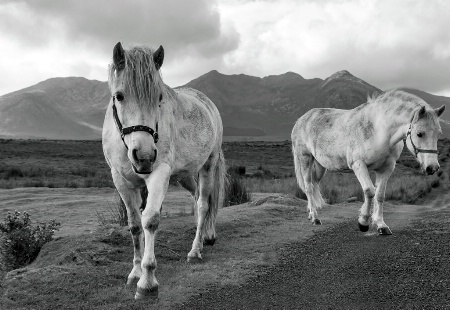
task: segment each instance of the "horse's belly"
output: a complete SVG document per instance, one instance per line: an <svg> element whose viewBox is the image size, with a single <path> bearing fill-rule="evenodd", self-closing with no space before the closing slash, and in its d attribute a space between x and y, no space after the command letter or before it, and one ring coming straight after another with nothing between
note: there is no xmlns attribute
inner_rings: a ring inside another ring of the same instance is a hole
<svg viewBox="0 0 450 310"><path fill-rule="evenodd" d="M318 151L315 156L315 159L325 168L329 170L337 170L348 169L346 157L335 153L336 154L322 154Z"/></svg>

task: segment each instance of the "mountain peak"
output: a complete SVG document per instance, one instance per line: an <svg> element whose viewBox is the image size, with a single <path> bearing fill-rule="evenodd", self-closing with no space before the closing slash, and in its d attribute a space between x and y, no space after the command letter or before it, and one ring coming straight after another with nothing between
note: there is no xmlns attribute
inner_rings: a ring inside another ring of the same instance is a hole
<svg viewBox="0 0 450 310"><path fill-rule="evenodd" d="M341 70L333 74L329 77L325 79L323 84L322 87L324 87L331 82L336 80L343 81L352 82L362 84L368 84L362 80L356 77L346 70Z"/></svg>
<svg viewBox="0 0 450 310"><path fill-rule="evenodd" d="M340 70L342 71L338 71L330 76L327 80L330 79L345 78L356 78L351 73L346 70Z"/></svg>

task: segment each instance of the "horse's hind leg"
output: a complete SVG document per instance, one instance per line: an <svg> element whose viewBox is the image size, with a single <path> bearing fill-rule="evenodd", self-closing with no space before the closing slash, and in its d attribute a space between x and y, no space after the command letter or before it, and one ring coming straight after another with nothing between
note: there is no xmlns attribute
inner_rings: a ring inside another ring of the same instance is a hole
<svg viewBox="0 0 450 310"><path fill-rule="evenodd" d="M188 254L188 260L189 262L202 259L201 252L203 245L203 241L208 245L213 245L215 241L215 219L218 208L223 199L223 181L225 172L223 155L221 151L211 153L211 155L199 172L198 186L197 215L197 224L196 235L192 245L192 249Z"/></svg>
<svg viewBox="0 0 450 310"><path fill-rule="evenodd" d="M317 208L319 208L325 204L325 202L320 191L320 183L322 179L325 174L326 170L318 161L314 159L313 164L313 170L312 174L313 184L314 187L313 192L314 196L317 203Z"/></svg>
<svg viewBox="0 0 450 310"><path fill-rule="evenodd" d="M193 176L189 176L179 181L180 185L184 188L189 191L194 200L194 203L191 210L191 213L196 215L197 204L198 192L198 186L196 181L194 177Z"/></svg>
<svg viewBox="0 0 450 310"><path fill-rule="evenodd" d="M321 197L318 188L317 178L315 174L314 165L315 160L311 154L301 154L299 160L302 175L305 188L305 193L308 199L308 205L309 215L308 217L314 225L319 225L322 223L318 217L317 208L321 206L321 200L317 197Z"/></svg>
<svg viewBox="0 0 450 310"><path fill-rule="evenodd" d="M360 231L364 232L368 231L370 222L370 214L373 203L373 199L375 195L375 188L370 177L367 167L362 161L357 161L352 165L352 169L357 177L362 187L364 194L365 199L363 204L360 210L360 214L358 219L358 223Z"/></svg>
<svg viewBox="0 0 450 310"><path fill-rule="evenodd" d="M132 237L133 245L134 249L133 268L128 277L127 282L127 286L132 287L136 285L142 274L141 263L144 248L143 239L143 232L141 222L141 218L139 209L141 205L142 201L140 190L140 188L130 188L123 178L112 171L113 181L126 207L127 212L129 229Z"/></svg>
<svg viewBox="0 0 450 310"><path fill-rule="evenodd" d="M395 161L393 163L381 171L376 171L376 184L377 184L376 188L375 197L374 208L372 216L372 222L377 226L377 230L380 235L391 235L392 233L388 226L385 223L383 217L383 205L385 197L385 191L387 182L389 178L395 167Z"/></svg>

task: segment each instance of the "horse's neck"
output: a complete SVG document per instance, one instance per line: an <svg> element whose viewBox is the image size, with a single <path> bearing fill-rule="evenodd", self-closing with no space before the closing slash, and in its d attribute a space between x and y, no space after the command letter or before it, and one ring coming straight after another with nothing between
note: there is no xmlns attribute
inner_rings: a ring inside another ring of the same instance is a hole
<svg viewBox="0 0 450 310"><path fill-rule="evenodd" d="M375 135L378 134L380 139L387 139L391 147L395 146L399 142L405 137L408 129L411 116L408 114L407 110L398 112L398 111L390 106L376 105L368 105L361 112L365 114L362 118L373 124Z"/></svg>
<svg viewBox="0 0 450 310"><path fill-rule="evenodd" d="M391 119L390 140L390 146L393 147L405 138L411 121L411 112L406 109L402 111L398 112L391 108L386 111L386 116Z"/></svg>

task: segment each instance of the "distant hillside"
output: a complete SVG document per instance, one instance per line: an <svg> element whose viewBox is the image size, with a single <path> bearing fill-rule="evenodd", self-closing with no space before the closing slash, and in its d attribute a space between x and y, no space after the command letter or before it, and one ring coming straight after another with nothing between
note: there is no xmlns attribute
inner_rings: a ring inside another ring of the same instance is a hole
<svg viewBox="0 0 450 310"><path fill-rule="evenodd" d="M329 107L347 109L353 108L367 101L367 96L382 91L377 88L355 77L345 70L336 73L324 80L318 78L312 79L305 79L296 73L290 72L276 76L269 76L262 78L244 75L224 75L214 70L184 85L202 91L218 106L225 125L237 128L251 128L262 131L267 135L283 136L289 138L293 125L298 118L313 107Z"/></svg>
<svg viewBox="0 0 450 310"><path fill-rule="evenodd" d="M0 136L5 137L39 138L56 139L98 139L101 135L101 130L107 104L110 96L106 82L101 82L78 77L70 77L68 78L53 78L39 83L35 85L0 97Z"/></svg>
<svg viewBox="0 0 450 310"><path fill-rule="evenodd" d="M312 108L319 107L327 107L351 109L367 101L367 96L382 91L344 70L337 72L324 80L318 78L306 79L297 73L289 72L279 75L273 75L262 78L242 74L236 75L225 75L214 70L193 80L184 86L201 90L217 105L223 120L225 136L244 136L269 140L273 137L288 139L294 123L299 117ZM110 96L107 83L78 77L50 79L29 87L0 97L0 138L90 139L99 139L106 109ZM416 89L403 89L422 98L436 108L446 103L448 111L444 112L442 126L446 137L450 138L450 98L432 95Z"/></svg>

